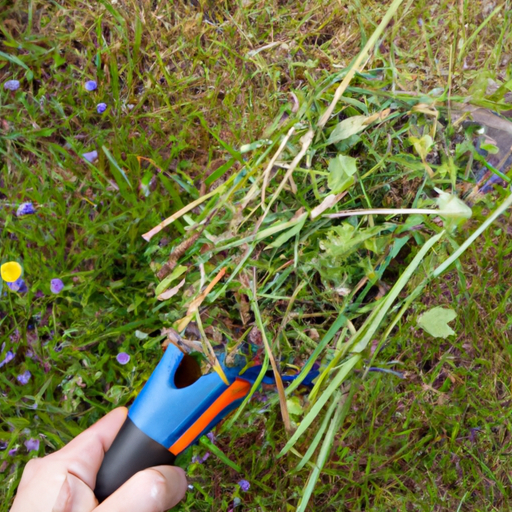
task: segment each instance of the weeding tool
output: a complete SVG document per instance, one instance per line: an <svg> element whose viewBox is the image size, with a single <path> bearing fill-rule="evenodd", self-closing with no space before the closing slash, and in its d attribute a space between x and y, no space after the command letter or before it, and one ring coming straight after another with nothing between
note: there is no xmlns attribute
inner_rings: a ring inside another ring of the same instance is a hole
<svg viewBox="0 0 512 512"><path fill-rule="evenodd" d="M230 412L237 408L248 394L261 370L261 365L248 368L244 366L229 367L222 365L229 384L225 383L217 373L202 375L198 362L191 356L182 352L171 343L147 382L129 409L128 416L110 448L106 453L98 474L94 492L99 502L103 501L137 472L158 465L173 465L177 456L210 430ZM311 370L301 384L310 385L319 372ZM264 383L276 383L268 373L263 378ZM294 380L298 375L281 377L286 381Z"/></svg>
<svg viewBox="0 0 512 512"><path fill-rule="evenodd" d="M201 376L200 366L193 357L182 352L173 345L169 345L156 368L130 408L126 420L110 448L106 453L97 478L95 494L100 503L104 500L137 472L158 465L173 465L177 456L211 429L231 411L238 407L250 391L253 379L239 377L241 368L223 368L229 382L227 386L216 372Z"/></svg>

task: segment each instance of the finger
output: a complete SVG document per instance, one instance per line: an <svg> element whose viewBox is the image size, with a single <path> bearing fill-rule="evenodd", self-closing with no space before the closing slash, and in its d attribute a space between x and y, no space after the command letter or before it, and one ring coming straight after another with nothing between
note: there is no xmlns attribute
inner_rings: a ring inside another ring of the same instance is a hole
<svg viewBox="0 0 512 512"><path fill-rule="evenodd" d="M92 488L94 488L96 475L100 467L104 457L105 452L109 449L126 418L127 414L127 409L123 407L113 410L70 442L65 447L55 454L60 460L65 460L70 473L76 476Z"/></svg>
<svg viewBox="0 0 512 512"><path fill-rule="evenodd" d="M73 475L68 474L61 488L53 506L52 512L92 512L97 505L97 501L92 490L83 482Z"/></svg>
<svg viewBox="0 0 512 512"><path fill-rule="evenodd" d="M164 512L173 507L184 497L187 489L187 483L185 473L181 468L170 466L158 466L137 473L93 511L96 512Z"/></svg>
<svg viewBox="0 0 512 512"><path fill-rule="evenodd" d="M42 458L31 459L27 464L17 491L17 494L11 512L50 512L92 512L97 505L97 501L91 488L78 478L68 473L64 463L53 456Z"/></svg>

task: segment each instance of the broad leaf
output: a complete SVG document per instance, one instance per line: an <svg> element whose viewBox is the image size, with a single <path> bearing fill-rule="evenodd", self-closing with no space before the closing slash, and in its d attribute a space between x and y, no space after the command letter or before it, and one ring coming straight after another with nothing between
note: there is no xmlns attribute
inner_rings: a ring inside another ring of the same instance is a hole
<svg viewBox="0 0 512 512"><path fill-rule="evenodd" d="M328 185L333 194L338 194L349 188L355 181L355 177L354 176L357 171L357 159L340 154L330 160L328 168L329 170Z"/></svg>
<svg viewBox="0 0 512 512"><path fill-rule="evenodd" d="M333 144L338 142L358 133L366 128L368 121L368 117L363 115L358 115L346 119L340 122L334 129L331 133L327 142L327 144Z"/></svg>
<svg viewBox="0 0 512 512"><path fill-rule="evenodd" d="M449 327L448 323L455 319L457 315L455 311L452 309L440 307L435 307L422 315L418 320L418 325L424 330L434 337L446 338L448 336L455 334L455 332Z"/></svg>

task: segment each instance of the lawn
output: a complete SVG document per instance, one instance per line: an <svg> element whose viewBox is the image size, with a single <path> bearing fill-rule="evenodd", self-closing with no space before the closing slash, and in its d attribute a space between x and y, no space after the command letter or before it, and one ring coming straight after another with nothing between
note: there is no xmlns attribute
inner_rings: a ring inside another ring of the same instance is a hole
<svg viewBox="0 0 512 512"><path fill-rule="evenodd" d="M23 267L23 285L0 284L0 511L8 511L27 460L53 452L115 407L132 403L171 340L210 342L217 354L241 352L249 343L265 366L274 358L282 374L303 373L279 398L274 385L262 385L247 403L179 459L189 476L190 492L176 510L347 511L509 511L511 463L511 269L509 168L512 98L512 2L331 0L131 1L0 1L0 263L15 261ZM218 281L191 316L189 306L217 277ZM321 372L312 387L298 384L313 366ZM166 227L151 231L167 218Z"/></svg>

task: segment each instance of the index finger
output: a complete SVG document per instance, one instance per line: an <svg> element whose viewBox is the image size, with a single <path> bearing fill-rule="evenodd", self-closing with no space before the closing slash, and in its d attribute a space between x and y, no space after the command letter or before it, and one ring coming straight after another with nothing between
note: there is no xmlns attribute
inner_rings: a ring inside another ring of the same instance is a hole
<svg viewBox="0 0 512 512"><path fill-rule="evenodd" d="M127 410L124 406L113 410L89 428L80 434L57 453L60 458L64 458L69 472L84 481L91 489L94 488L96 476L103 460L105 452L109 449L126 418L127 414Z"/></svg>

